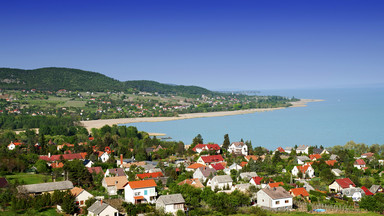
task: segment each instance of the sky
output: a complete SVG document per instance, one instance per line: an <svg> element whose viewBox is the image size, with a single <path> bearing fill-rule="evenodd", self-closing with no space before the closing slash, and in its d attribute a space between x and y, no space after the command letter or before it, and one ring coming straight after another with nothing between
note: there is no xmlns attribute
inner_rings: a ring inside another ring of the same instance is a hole
<svg viewBox="0 0 384 216"><path fill-rule="evenodd" d="M31 69L43 67L66 67L98 72L122 81L131 80L153 80L164 83L201 86L213 90L242 89L246 90L345 87L384 84L384 1L380 0L267 0L263 1L253 0L152 0L122 1L51 0L43 1L17 0L15 1L0 1L0 67Z"/></svg>

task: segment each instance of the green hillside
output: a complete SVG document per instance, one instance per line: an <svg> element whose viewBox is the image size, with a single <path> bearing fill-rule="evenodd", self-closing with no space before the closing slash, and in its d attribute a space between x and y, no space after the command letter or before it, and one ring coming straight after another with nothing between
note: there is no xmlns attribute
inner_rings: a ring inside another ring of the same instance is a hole
<svg viewBox="0 0 384 216"><path fill-rule="evenodd" d="M137 81L130 81L122 82L98 73L76 69L51 67L49 68L42 68L31 70L27 70L8 68L0 68L0 89L11 89L16 90L31 89L55 91L62 89L76 91L93 91L97 92L112 91L126 91L131 89L135 89L139 91L152 92L157 92L163 94L205 94L210 94L214 93L202 87L163 84L153 81L147 81L143 80Z"/></svg>

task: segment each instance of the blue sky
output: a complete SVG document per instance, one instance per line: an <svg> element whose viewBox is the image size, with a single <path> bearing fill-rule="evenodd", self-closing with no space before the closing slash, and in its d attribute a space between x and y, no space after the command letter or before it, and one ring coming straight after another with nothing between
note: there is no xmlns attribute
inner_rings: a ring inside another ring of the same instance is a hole
<svg viewBox="0 0 384 216"><path fill-rule="evenodd" d="M202 86L211 89L254 89L311 88L362 86L371 84L384 83L384 1L378 0L361 1L351 0L289 0L267 0L263 1L251 0L183 0L97 1L60 0L54 1L0 1L0 67L8 67L30 69L52 66L78 68L102 73L119 80L153 80L165 83Z"/></svg>

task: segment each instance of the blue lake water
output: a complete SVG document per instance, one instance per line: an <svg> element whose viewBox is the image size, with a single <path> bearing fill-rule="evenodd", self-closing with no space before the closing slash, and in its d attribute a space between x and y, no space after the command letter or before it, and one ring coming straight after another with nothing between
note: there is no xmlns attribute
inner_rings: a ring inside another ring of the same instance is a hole
<svg viewBox="0 0 384 216"><path fill-rule="evenodd" d="M222 144L224 134L228 133L231 141L248 140L252 141L253 146L262 146L271 150L280 146L309 145L323 145L324 147L338 145L342 145L351 140L358 143L375 144L384 144L384 88L356 88L354 89L326 89L294 90L276 90L262 91L260 95L272 95L293 96L297 98L322 99L326 101L309 103L307 107L290 108L268 112L264 112L241 115L190 119L162 122L151 122L128 124L136 127L142 131L164 133L178 141L182 141L189 145L197 134L201 134L205 143L211 142Z"/></svg>

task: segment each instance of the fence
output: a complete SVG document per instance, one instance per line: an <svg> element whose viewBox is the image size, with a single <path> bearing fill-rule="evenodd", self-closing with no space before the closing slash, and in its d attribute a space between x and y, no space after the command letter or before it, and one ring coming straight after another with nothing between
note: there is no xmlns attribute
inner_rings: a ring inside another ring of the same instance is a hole
<svg viewBox="0 0 384 216"><path fill-rule="evenodd" d="M307 212L307 206L308 204L311 205L313 210L318 209L325 209L326 211L326 213L350 213L352 212L356 213L363 212L358 208L351 207L339 205L333 205L318 203L309 203L298 201L294 201L294 205L298 206L297 207L297 210L301 212Z"/></svg>

